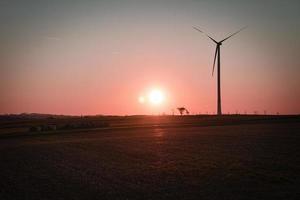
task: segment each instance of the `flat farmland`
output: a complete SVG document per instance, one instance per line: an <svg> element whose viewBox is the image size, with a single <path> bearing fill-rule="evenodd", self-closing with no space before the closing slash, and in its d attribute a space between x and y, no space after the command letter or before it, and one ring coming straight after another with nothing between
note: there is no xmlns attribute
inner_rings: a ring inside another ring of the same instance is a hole
<svg viewBox="0 0 300 200"><path fill-rule="evenodd" d="M145 126L144 122L126 129L126 124L117 128L96 129L88 131L84 130L69 131L65 133L24 135L0 138L0 199L167 199L299 199L300 173L300 124L299 119L273 123L261 121L248 123L232 124L208 123L204 126L199 125L193 120L184 125L180 124L172 125L172 121L163 125L151 118L154 122Z"/></svg>

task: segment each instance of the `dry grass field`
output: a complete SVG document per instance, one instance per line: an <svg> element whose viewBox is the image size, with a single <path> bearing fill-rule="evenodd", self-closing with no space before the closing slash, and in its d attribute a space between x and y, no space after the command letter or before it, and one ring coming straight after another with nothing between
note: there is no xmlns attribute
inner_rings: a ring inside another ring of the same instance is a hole
<svg viewBox="0 0 300 200"><path fill-rule="evenodd" d="M208 116L142 116L120 117L100 117L80 118L12 119L1 119L0 150L0 199L152 199L300 199L300 118L296 116L226 116L222 117ZM77 129L36 132L29 132L28 128L33 125L46 124L62 124L86 121L105 121L109 126L85 129Z"/></svg>

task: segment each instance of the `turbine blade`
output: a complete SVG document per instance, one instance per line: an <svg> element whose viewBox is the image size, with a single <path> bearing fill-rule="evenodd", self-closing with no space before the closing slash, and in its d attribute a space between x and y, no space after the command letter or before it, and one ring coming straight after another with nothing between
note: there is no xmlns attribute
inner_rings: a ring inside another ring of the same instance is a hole
<svg viewBox="0 0 300 200"><path fill-rule="evenodd" d="M214 59L213 66L212 75L213 77L215 67L215 63L218 51L218 47L216 47Z"/></svg>
<svg viewBox="0 0 300 200"><path fill-rule="evenodd" d="M204 34L214 42L217 43L219 43L207 34L196 27L193 27L194 29Z"/></svg>
<svg viewBox="0 0 300 200"><path fill-rule="evenodd" d="M233 36L240 32L246 28L248 27L244 27L242 28L236 32L230 35L224 39L219 42L221 43Z"/></svg>

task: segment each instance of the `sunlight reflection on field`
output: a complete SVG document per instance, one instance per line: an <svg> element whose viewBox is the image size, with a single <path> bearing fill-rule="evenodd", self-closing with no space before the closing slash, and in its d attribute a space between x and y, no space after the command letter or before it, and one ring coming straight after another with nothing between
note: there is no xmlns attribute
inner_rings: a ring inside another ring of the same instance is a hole
<svg viewBox="0 0 300 200"><path fill-rule="evenodd" d="M163 137L165 134L163 129L161 128L155 128L154 131L154 136L157 137Z"/></svg>

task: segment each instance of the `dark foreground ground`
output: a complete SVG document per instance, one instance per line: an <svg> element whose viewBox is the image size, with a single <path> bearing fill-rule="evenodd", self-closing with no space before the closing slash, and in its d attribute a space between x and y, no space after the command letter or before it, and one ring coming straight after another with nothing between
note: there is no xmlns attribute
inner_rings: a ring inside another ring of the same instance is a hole
<svg viewBox="0 0 300 200"><path fill-rule="evenodd" d="M89 131L48 134L38 134L26 136L0 137L0 200L11 199L300 199L300 122L296 119L275 123L270 121L255 123L227 124L220 126L215 126L211 123L206 126L163 126L154 123L150 126L135 126L131 128L117 128Z"/></svg>

